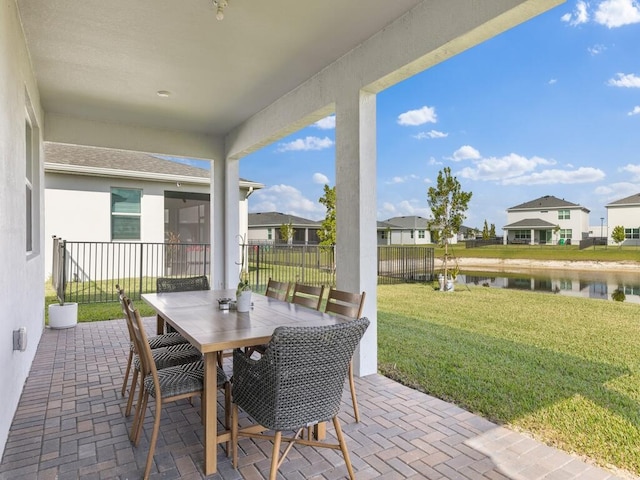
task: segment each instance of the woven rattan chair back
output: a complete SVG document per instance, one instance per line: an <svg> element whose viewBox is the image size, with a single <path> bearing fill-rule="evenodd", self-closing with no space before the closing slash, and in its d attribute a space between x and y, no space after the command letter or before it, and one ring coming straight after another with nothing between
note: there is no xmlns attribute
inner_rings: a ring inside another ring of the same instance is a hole
<svg viewBox="0 0 640 480"><path fill-rule="evenodd" d="M338 289L330 288L325 308L325 312L332 313L353 319L361 318L366 294L364 291L360 294L337 290Z"/></svg>
<svg viewBox="0 0 640 480"><path fill-rule="evenodd" d="M209 290L210 288L208 278L205 276L198 276L194 277L186 277L182 278L166 277L159 277L156 281L156 290L158 293L179 292L186 291Z"/></svg>
<svg viewBox="0 0 640 480"><path fill-rule="evenodd" d="M265 296L279 300L283 301L287 301L289 297L291 287L288 282L281 282L273 280L269 278L265 294Z"/></svg>
<svg viewBox="0 0 640 480"><path fill-rule="evenodd" d="M324 286L313 286L297 283L295 283L293 290L291 301L293 303L317 310L320 310L322 303L325 287Z"/></svg>
<svg viewBox="0 0 640 480"><path fill-rule="evenodd" d="M271 437L274 441L270 478L275 480L278 469L294 442L303 440L298 438L304 428L332 419L339 443L332 445L321 442L303 441L306 445L341 449L350 477L355 478L338 418L344 383L353 353L369 324L368 319L362 318L350 322L319 327L277 327L264 354L257 360L249 358L239 349L234 350L232 396L233 400L232 439L233 463L237 467L238 406L260 425L277 433ZM282 431L298 431L293 438L282 438ZM283 440L291 443L280 457L280 444Z"/></svg>

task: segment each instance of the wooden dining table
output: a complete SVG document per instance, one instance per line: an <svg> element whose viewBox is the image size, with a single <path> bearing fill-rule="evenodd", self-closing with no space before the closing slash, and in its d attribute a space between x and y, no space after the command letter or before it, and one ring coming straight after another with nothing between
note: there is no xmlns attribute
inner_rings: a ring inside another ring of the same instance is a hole
<svg viewBox="0 0 640 480"><path fill-rule="evenodd" d="M304 307L253 293L250 312L242 313L234 309L224 310L220 308L218 300L222 298L235 298L235 290L206 290L200 291L143 294L142 299L156 311L158 320L157 329L159 334L164 332L165 322L169 324L202 353L204 357L204 392L202 400L204 404L205 455L204 468L206 476L215 473L217 469L217 444L231 440L229 430L218 431L217 420L217 358L218 352L268 343L275 328L279 326L319 326L345 322L342 318L326 314Z"/></svg>

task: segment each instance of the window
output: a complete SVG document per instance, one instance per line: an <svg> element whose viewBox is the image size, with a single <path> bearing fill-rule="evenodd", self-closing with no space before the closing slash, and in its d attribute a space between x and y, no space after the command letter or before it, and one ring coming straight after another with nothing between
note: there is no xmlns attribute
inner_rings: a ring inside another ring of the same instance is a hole
<svg viewBox="0 0 640 480"><path fill-rule="evenodd" d="M29 253L33 251L33 167L33 147L32 128L29 120L27 117L25 124L25 178L26 190L25 194L26 214L26 252Z"/></svg>
<svg viewBox="0 0 640 480"><path fill-rule="evenodd" d="M272 228L268 228L267 231L267 239L269 240L273 240L273 230Z"/></svg>
<svg viewBox="0 0 640 480"><path fill-rule="evenodd" d="M560 239L571 239L572 237L572 229L561 229L559 232Z"/></svg>
<svg viewBox="0 0 640 480"><path fill-rule="evenodd" d="M418 238L420 239L424 239L425 237L425 230L418 230Z"/></svg>
<svg viewBox="0 0 640 480"><path fill-rule="evenodd" d="M385 231L381 231L380 234L380 238L384 240L385 238L386 240L386 233Z"/></svg>
<svg viewBox="0 0 640 480"><path fill-rule="evenodd" d="M115 188L111 188L111 234L112 240L141 240L141 204L142 190L137 189Z"/></svg>
<svg viewBox="0 0 640 480"><path fill-rule="evenodd" d="M531 230L515 230L514 233L514 238L518 240L526 240L530 241L531 239Z"/></svg>
<svg viewBox="0 0 640 480"><path fill-rule="evenodd" d="M625 239L640 239L640 229L638 228L625 228Z"/></svg>
<svg viewBox="0 0 640 480"><path fill-rule="evenodd" d="M558 219L561 220L569 220L570 218L570 210L559 210L558 213Z"/></svg>
<svg viewBox="0 0 640 480"><path fill-rule="evenodd" d="M413 239L414 239L414 233L413 229L410 233L410 238Z"/></svg>

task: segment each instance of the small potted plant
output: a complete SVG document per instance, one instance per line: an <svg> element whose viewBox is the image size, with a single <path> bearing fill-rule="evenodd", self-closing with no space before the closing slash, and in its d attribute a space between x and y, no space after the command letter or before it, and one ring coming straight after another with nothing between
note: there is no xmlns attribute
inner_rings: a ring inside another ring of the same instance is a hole
<svg viewBox="0 0 640 480"><path fill-rule="evenodd" d="M58 303L53 303L48 306L48 319L49 327L53 329L62 329L74 327L77 323L78 313L78 304L74 302L64 302L62 298L58 295Z"/></svg>

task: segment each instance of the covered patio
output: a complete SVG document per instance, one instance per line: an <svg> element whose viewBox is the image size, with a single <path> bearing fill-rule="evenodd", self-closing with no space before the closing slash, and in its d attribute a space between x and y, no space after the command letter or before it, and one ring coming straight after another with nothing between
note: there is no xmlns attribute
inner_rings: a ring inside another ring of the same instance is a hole
<svg viewBox="0 0 640 480"><path fill-rule="evenodd" d="M68 330L45 330L9 433L0 473L2 480L31 478L46 479L123 479L140 478L145 464L152 419L151 414L147 415L143 437L138 448L133 447L127 435L132 421L124 417L125 400L120 394L128 341L124 319L80 324ZM341 418L357 478L403 479L410 478L447 479L578 479L611 480L617 477L580 459L481 418L458 407L374 374L357 380L362 420L359 424L353 420L348 387L344 390ZM176 479L259 479L268 474L271 450L271 442L240 439L239 470L234 470L222 447L218 447L218 473L209 477L203 474L203 432L198 399L191 405L185 400L165 407L151 478ZM326 479L347 477L346 469L340 452L319 450L309 447L295 447L281 468L279 478L295 479L310 478ZM146 318L147 329L154 329L155 318Z"/></svg>
<svg viewBox="0 0 640 480"><path fill-rule="evenodd" d="M211 165L211 286L215 289L233 287L238 281L239 163L243 157L327 116L335 114L335 166L337 219L336 276L339 290L368 293L364 313L372 323L354 356L354 372L377 383L376 223L376 94L558 5L564 0L365 0L305 2L287 0L257 1L167 0L111 0L0 0L0 215L3 227L0 231L0 291L0 310L4 315L0 337L10 340L18 331L27 339L16 348L8 340L0 350L0 401L0 450L4 452L15 411L27 400L34 412L50 406L50 398L30 397L31 383L21 398L27 376L33 378L49 367L34 360L42 339L41 354L52 333L44 329L45 252L53 246L45 235L44 142L102 147L209 161ZM62 384L76 375L64 357L53 387L62 411L71 415L55 429L95 428L91 422L77 426L74 420L95 409L117 410L108 397L98 401L98 389L82 387L98 406L75 400L76 387L63 388ZM78 205L70 205L68 213L81 223L91 212L79 213ZM29 428L38 429L47 416L36 416ZM102 452L97 443L76 455ZM53 456L58 441L43 443ZM93 327L82 326L76 330L93 336ZM96 337L93 349L105 348ZM83 347L70 344L67 354Z"/></svg>

